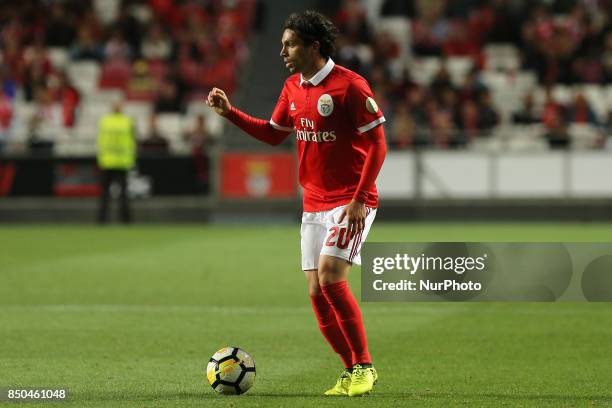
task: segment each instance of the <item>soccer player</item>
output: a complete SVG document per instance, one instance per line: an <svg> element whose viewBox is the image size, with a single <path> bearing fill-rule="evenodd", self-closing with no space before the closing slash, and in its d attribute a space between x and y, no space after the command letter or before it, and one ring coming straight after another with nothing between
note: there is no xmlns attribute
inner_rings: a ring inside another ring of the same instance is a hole
<svg viewBox="0 0 612 408"><path fill-rule="evenodd" d="M334 387L326 391L326 395L360 396L371 391L378 377L371 360L360 308L346 282L352 263L360 264L360 250L375 218L378 200L375 181L386 155L386 146L382 124L385 118L374 100L370 87L363 77L334 63L331 58L338 30L329 20L318 12L308 11L290 15L285 24L280 55L291 74L285 83L271 119L267 121L250 116L231 105L223 89L212 88L206 102L217 113L223 116L253 137L271 145L277 145L295 130L299 162L299 180L303 190L303 211L301 231L302 268L307 279L311 301L321 332L332 348L340 357L345 367Z"/></svg>

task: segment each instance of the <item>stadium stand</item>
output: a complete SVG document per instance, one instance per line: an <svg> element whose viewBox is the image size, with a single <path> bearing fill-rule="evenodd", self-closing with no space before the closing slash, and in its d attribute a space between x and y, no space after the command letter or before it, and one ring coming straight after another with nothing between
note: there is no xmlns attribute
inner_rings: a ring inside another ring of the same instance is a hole
<svg viewBox="0 0 612 408"><path fill-rule="evenodd" d="M412 1L390 0L367 2L346 0L337 2L335 7L323 5L341 29L339 62L359 72L369 80L388 118L387 133L391 147L410 150L416 146L455 147L505 146L518 150L546 145L550 138L549 104L559 104L560 125L568 132L569 142L563 146L578 149L602 148L611 131L607 123L612 111L612 4L609 0L532 2L519 0L485 1ZM514 124L512 118L523 109L523 100L532 94L534 116L526 134L523 125ZM492 109L498 117L494 126L482 118L491 114ZM420 94L418 102L426 111L414 107L414 93ZM583 98L578 110L574 109L574 100ZM503 138L505 143L495 143L490 138ZM553 97L549 100L544 96L550 92ZM487 143L479 142L482 138L490 139Z"/></svg>
<svg viewBox="0 0 612 408"><path fill-rule="evenodd" d="M116 99L126 99L125 111L134 117L140 141L149 133L149 119L153 110L159 113L157 121L162 134L167 135L171 151L178 153L190 150L181 136L187 126L191 126L197 113L206 115L210 133L218 138L222 130L221 123L210 111L193 107L214 83L231 92L235 89L238 67L245 63L248 53L247 40L251 34L256 0L216 1L124 1L116 0L12 1L0 3L0 53L3 94L1 109L0 151L11 153L27 153L33 141L43 140L53 145L56 155L92 155L95 151L95 139L98 120Z"/></svg>
<svg viewBox="0 0 612 408"><path fill-rule="evenodd" d="M548 107L552 101L559 105L559 119L571 139L565 146L580 149L605 147L612 117L612 6L609 0L536 2L520 0L486 1L373 1L347 0L320 4L334 19L341 31L337 61L359 72L369 80L387 116L387 132L391 147L410 150L416 146L468 148L496 143L479 143L478 139L504 138L504 145L516 143L520 150L526 146L521 126L513 121L528 96L532 96L533 122L533 147L547 140L550 128ZM31 0L1 2L0 11L3 94L1 144L6 151L25 151L36 127L48 123L42 138L55 144L57 152L93 153L96 121L116 98L127 98L126 111L135 118L140 136L147 133L151 109L160 114L158 121L174 153L189 149L179 136L199 113L206 115L208 131L218 139L224 124L196 102L214 84L233 92L236 87L238 68L248 62L248 46L257 7L255 0L209 1L136 1L104 0L43 2ZM70 102L57 82L67 82L77 92ZM413 109L415 92L424 111ZM573 105L576 98L584 100L577 109Z"/></svg>
<svg viewBox="0 0 612 408"><path fill-rule="evenodd" d="M0 220L89 220L97 190L95 147L98 120L119 99L124 99L124 111L134 118L139 144L139 163L130 180L134 196L148 198L139 203L141 219L203 219L201 197L212 208L228 210L223 182L235 176L248 183L276 175L276 155L292 159L292 137L269 157L269 147L253 139L211 112L201 100L213 84L232 92L232 103L256 117L268 118L287 74L279 57L282 23L291 12L311 8L327 13L341 29L335 61L366 76L387 119L385 124L390 150L377 185L387 208L394 206L399 217L472 216L475 200L482 200L479 217L487 207L492 216L514 217L506 198L533 200L524 206L526 217L568 216L567 200L575 217L583 217L588 202L591 217L608 216L609 187L604 175L610 172L608 152L612 150L612 1L604 0L316 0L284 2L272 0L7 0L0 2L0 191ZM300 194L296 185L289 198L261 200L263 210L295 206ZM243 161L269 160L246 175L225 159L238 156ZM81 218L62 210L80 208ZM551 206L538 200L553 200L557 213L551 212Z"/></svg>

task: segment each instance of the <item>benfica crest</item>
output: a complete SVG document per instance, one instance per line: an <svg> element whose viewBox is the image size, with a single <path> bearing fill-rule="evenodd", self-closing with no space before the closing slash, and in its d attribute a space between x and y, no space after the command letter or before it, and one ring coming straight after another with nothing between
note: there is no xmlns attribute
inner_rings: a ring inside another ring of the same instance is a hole
<svg viewBox="0 0 612 408"><path fill-rule="evenodd" d="M334 106L333 101L330 95L326 94L324 94L319 97L317 104L317 109L320 115L325 117L329 116L333 112Z"/></svg>

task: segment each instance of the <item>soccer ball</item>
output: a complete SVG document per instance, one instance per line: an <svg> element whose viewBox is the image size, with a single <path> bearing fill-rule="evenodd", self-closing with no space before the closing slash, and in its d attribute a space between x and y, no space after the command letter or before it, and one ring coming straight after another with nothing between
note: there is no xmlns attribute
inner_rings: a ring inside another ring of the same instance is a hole
<svg viewBox="0 0 612 408"><path fill-rule="evenodd" d="M235 347L226 347L217 351L210 359L207 366L207 378L209 383L216 392L227 395L236 395L244 393L251 388L254 383L256 371L255 367L255 363L251 356L242 349Z"/></svg>

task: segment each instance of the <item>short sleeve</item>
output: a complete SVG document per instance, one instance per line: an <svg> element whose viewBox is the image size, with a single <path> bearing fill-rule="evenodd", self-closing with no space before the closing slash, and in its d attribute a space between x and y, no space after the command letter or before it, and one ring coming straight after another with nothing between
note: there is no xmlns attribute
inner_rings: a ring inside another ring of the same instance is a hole
<svg viewBox="0 0 612 408"><path fill-rule="evenodd" d="M350 82L347 93L347 103L353 124L359 133L363 133L374 128L385 121L384 115L379 107L367 82L362 77Z"/></svg>
<svg viewBox="0 0 612 408"><path fill-rule="evenodd" d="M281 94L278 100L269 123L274 128L278 130L289 131L289 132L293 131L292 119L289 114L288 95L287 83L284 84Z"/></svg>

